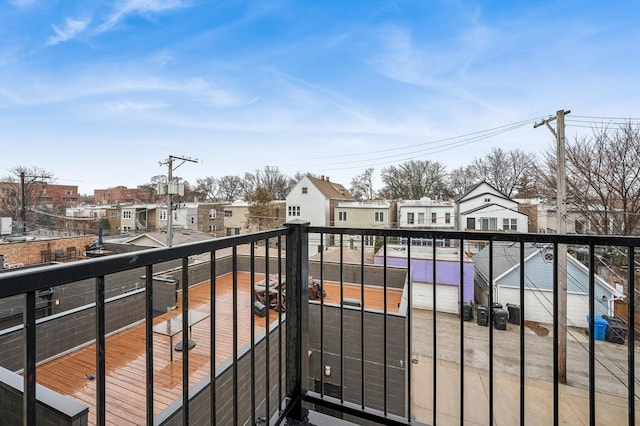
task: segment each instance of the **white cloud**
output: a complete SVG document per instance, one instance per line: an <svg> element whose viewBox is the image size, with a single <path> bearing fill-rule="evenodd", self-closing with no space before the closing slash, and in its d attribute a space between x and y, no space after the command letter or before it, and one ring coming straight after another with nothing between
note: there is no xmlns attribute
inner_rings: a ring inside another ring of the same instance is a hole
<svg viewBox="0 0 640 426"><path fill-rule="evenodd" d="M25 8L35 4L37 0L9 0L9 4L17 8Z"/></svg>
<svg viewBox="0 0 640 426"><path fill-rule="evenodd" d="M85 30L90 22L90 19L83 20L68 18L66 18L64 27L59 27L54 25L52 26L56 34L50 37L47 41L47 45L54 45L59 43L67 41L74 38Z"/></svg>
<svg viewBox="0 0 640 426"><path fill-rule="evenodd" d="M157 13L182 8L187 6L187 3L183 0L122 0L115 6L113 11L102 25L101 24L98 30L100 32L108 31L129 15L134 14Z"/></svg>

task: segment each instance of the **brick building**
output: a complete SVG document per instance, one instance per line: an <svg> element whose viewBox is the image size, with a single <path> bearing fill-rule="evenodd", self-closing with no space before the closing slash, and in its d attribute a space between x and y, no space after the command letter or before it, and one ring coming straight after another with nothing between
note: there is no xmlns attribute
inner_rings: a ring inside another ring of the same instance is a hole
<svg viewBox="0 0 640 426"><path fill-rule="evenodd" d="M140 204L151 203L155 202L155 195L151 189L147 187L139 186L136 188L129 188L122 186L116 186L116 187L105 189L98 189L94 190L94 200L95 204L102 205L129 203Z"/></svg>

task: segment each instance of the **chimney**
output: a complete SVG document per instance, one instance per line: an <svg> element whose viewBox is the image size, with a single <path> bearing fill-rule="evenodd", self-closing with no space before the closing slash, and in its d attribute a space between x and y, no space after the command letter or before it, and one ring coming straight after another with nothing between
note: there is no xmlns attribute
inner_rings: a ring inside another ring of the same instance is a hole
<svg viewBox="0 0 640 426"><path fill-rule="evenodd" d="M326 176L326 181L329 182L329 176Z"/></svg>
<svg viewBox="0 0 640 426"><path fill-rule="evenodd" d="M325 176L323 175L321 175L320 178L323 182L325 180Z"/></svg>

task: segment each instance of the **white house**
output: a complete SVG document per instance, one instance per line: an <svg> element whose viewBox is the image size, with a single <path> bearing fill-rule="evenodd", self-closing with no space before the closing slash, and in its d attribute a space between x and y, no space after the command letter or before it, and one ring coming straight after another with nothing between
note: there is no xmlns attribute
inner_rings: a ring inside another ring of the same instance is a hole
<svg viewBox="0 0 640 426"><path fill-rule="evenodd" d="M313 226L336 226L334 215L335 207L341 202L356 200L343 185L332 182L326 177L317 178L310 176L305 176L294 186L286 198L286 217L287 221L298 219L307 220ZM333 235L325 234L325 241L320 241L320 234L309 234L309 256L319 252L321 248L333 245Z"/></svg>
<svg viewBox="0 0 640 426"><path fill-rule="evenodd" d="M359 201L339 202L335 208L334 217L336 218L335 225L340 227L357 228L389 228L393 227L395 216L395 203L390 201L377 201L357 202ZM357 249L361 246L362 238L360 235L348 235L343 238L343 244L350 249ZM373 250L376 242L376 237L372 235L368 235L364 236L364 250Z"/></svg>
<svg viewBox="0 0 640 426"><path fill-rule="evenodd" d="M172 223L173 228L178 228L183 229L194 230L198 229L198 203L174 203L172 212L173 216ZM166 228L168 225L168 210L166 206L167 205L156 207L157 221L157 226L160 228Z"/></svg>
<svg viewBox="0 0 640 426"><path fill-rule="evenodd" d="M419 200L407 200L398 202L398 227L406 229L423 229L428 230L432 229L447 230L456 230L455 217L455 205L450 201L435 200L428 197L424 197Z"/></svg>
<svg viewBox="0 0 640 426"><path fill-rule="evenodd" d="M528 216L518 211L518 203L505 195L486 182L483 181L466 189L464 193L455 197L457 222L458 230L508 231L513 232L528 232Z"/></svg>

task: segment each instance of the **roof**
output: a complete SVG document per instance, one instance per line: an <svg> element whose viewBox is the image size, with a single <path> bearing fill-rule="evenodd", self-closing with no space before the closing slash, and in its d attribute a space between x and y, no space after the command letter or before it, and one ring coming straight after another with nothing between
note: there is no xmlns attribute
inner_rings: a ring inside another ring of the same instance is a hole
<svg viewBox="0 0 640 426"><path fill-rule="evenodd" d="M488 181L483 180L483 181L465 188L464 192L461 194L459 194L454 197L454 201L457 203L463 199L478 188L480 186L483 184L487 185L499 194L500 194L506 199L511 200L508 196L501 191L497 189L492 185L487 182Z"/></svg>
<svg viewBox="0 0 640 426"><path fill-rule="evenodd" d="M327 199L346 200L356 200L354 196L342 185L338 183L330 182L328 178L324 179L316 178L311 176L307 176L307 178Z"/></svg>
<svg viewBox="0 0 640 426"><path fill-rule="evenodd" d="M214 239L209 235L199 231L174 229L172 241L173 246ZM144 246L155 247L166 247L167 235L166 231L152 231L131 238L124 241L124 243L137 245L142 245L141 243L146 240L151 240L151 242L155 242L155 244L143 244Z"/></svg>
<svg viewBox="0 0 640 426"><path fill-rule="evenodd" d="M485 204L466 211L459 213L462 215L466 215L472 213L491 207L496 206L500 208L502 210L508 210L514 213L516 213L523 216L527 216L526 215L516 210L510 209L496 203L492 203L488 204Z"/></svg>
<svg viewBox="0 0 640 426"><path fill-rule="evenodd" d="M519 243L514 242L505 243L495 242L493 245L494 256L493 257L493 273L494 279L500 276L515 266L519 264L520 252L519 254L520 247ZM475 270L483 276L488 282L489 272L489 251L486 247L473 256L473 260L475 265ZM527 259L542 249L535 243L526 243L524 247L524 257Z"/></svg>

